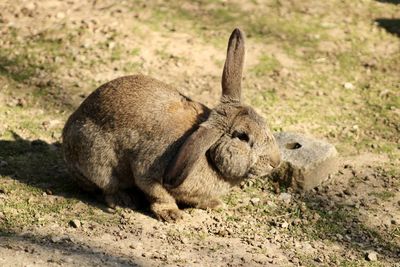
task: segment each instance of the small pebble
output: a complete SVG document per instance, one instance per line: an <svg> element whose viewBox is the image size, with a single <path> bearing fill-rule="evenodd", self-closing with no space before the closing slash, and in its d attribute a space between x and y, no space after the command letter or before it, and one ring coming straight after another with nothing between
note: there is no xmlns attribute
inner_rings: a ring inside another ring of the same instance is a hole
<svg viewBox="0 0 400 267"><path fill-rule="evenodd" d="M51 239L52 242L55 243L59 242L63 239L61 237L57 236L53 236Z"/></svg>
<svg viewBox="0 0 400 267"><path fill-rule="evenodd" d="M34 2L30 2L26 4L25 7L26 8L29 10L33 10L37 7L36 6Z"/></svg>
<svg viewBox="0 0 400 267"><path fill-rule="evenodd" d="M260 198L251 198L250 201L253 205L255 205L259 203L260 202Z"/></svg>
<svg viewBox="0 0 400 267"><path fill-rule="evenodd" d="M81 222L79 220L75 219L73 221L72 219L69 223L69 225L73 227L74 228L80 228L81 226Z"/></svg>
<svg viewBox="0 0 400 267"><path fill-rule="evenodd" d="M281 193L278 198L280 200L286 203L290 203L291 201L291 194L287 193Z"/></svg>
<svg viewBox="0 0 400 267"><path fill-rule="evenodd" d="M372 261L373 262L378 260L377 253L375 251L371 251L366 254L366 258L368 261Z"/></svg>
<svg viewBox="0 0 400 267"><path fill-rule="evenodd" d="M354 85L353 84L349 82L345 82L343 85L344 88L350 90L354 89Z"/></svg>
<svg viewBox="0 0 400 267"><path fill-rule="evenodd" d="M281 224L281 228L288 228L289 224L285 221Z"/></svg>
<svg viewBox="0 0 400 267"><path fill-rule="evenodd" d="M315 258L314 260L319 263L323 263L323 258L319 257Z"/></svg>
<svg viewBox="0 0 400 267"><path fill-rule="evenodd" d="M61 12L59 12L56 14L56 18L61 19L65 18L65 13Z"/></svg>

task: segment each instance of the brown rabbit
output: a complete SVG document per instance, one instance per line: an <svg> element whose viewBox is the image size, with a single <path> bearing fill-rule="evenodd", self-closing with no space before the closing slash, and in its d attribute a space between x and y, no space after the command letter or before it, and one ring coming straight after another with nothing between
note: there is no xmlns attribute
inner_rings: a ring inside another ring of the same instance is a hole
<svg viewBox="0 0 400 267"><path fill-rule="evenodd" d="M108 205L114 207L118 199L129 203L129 198L124 191L129 188L139 188L146 196L150 203L150 208L159 219L173 221L183 216L176 203L183 203L200 208L215 208L221 204L219 197L227 192L231 186L235 185L247 178L267 174L280 163L280 156L278 148L273 136L262 118L252 108L241 104L241 80L244 58L244 37L239 29L235 29L229 40L226 60L222 76L222 96L219 104L213 110L190 99L169 86L155 79L141 75L121 77L103 85L93 92L68 119L63 131L63 145L64 157L70 172L85 190L91 191L100 189Z"/></svg>

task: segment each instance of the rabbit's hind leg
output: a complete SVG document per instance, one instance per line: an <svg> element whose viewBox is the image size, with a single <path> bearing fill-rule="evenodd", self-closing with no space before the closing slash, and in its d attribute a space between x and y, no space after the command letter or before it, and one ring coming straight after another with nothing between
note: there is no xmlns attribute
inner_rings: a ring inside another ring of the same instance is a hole
<svg viewBox="0 0 400 267"><path fill-rule="evenodd" d="M133 209L137 208L136 207L131 197L126 191L122 190L118 190L117 192L111 193L104 193L104 200L106 204L109 208L114 209L118 206L119 207L127 207Z"/></svg>

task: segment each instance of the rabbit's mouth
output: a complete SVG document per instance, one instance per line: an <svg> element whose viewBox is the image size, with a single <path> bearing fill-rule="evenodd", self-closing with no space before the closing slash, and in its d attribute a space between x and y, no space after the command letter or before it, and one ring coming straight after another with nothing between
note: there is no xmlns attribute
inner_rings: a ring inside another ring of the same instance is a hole
<svg viewBox="0 0 400 267"><path fill-rule="evenodd" d="M262 167L264 168L252 168L249 170L247 178L249 179L253 178L264 177L270 174L274 168L272 165L268 164L265 166Z"/></svg>
<svg viewBox="0 0 400 267"><path fill-rule="evenodd" d="M266 176L271 173L272 170L280 166L281 159L279 153L276 153L272 155L266 155L260 156L255 165L250 168L249 173L249 178Z"/></svg>

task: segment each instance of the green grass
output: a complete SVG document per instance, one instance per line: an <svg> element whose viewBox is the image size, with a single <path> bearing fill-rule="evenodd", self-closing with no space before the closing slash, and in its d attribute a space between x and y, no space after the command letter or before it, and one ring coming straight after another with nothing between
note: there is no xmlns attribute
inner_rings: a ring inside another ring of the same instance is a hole
<svg viewBox="0 0 400 267"><path fill-rule="evenodd" d="M8 52L3 50L0 54L0 75L8 77L12 79L17 82L23 82L27 80L33 76L37 67L31 63L27 63L31 60L23 55L18 55L12 58L7 57Z"/></svg>
<svg viewBox="0 0 400 267"><path fill-rule="evenodd" d="M280 64L278 60L275 58L271 56L267 55L262 55L259 60L259 63L250 70L258 77L270 74L274 71L276 71L280 68Z"/></svg>

